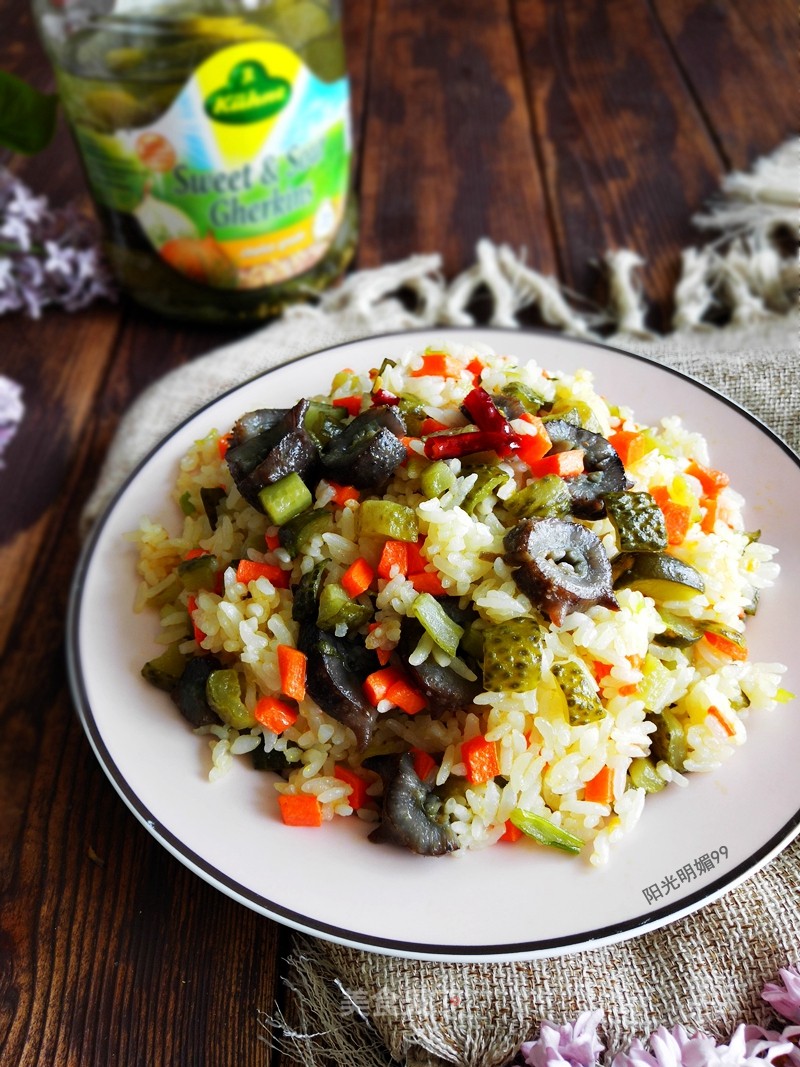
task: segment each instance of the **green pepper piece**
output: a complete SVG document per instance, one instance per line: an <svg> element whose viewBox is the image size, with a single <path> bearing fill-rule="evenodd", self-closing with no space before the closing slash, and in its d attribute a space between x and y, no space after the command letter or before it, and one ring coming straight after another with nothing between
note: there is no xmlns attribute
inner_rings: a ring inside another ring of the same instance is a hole
<svg viewBox="0 0 800 1067"><path fill-rule="evenodd" d="M685 763L688 753L688 745L685 727L674 713L665 708L660 714L652 717L651 721L655 722L657 726L656 732L651 737L651 754L656 761L663 760L677 771L682 772L685 768Z"/></svg>
<svg viewBox="0 0 800 1067"><path fill-rule="evenodd" d="M317 624L320 629L327 632L334 632L337 626L344 624L349 632L356 630L369 621L373 614L370 606L358 602L350 598L342 586L337 583L329 583L323 587L320 593Z"/></svg>
<svg viewBox="0 0 800 1067"><path fill-rule="evenodd" d="M420 479L421 488L424 496L428 499L436 498L441 496L455 485L456 477L448 464L441 459L426 465L421 474Z"/></svg>
<svg viewBox="0 0 800 1067"><path fill-rule="evenodd" d="M163 653L144 664L141 670L142 676L152 685L166 692L172 692L177 684L184 670L188 658L179 652L179 641L168 646Z"/></svg>
<svg viewBox="0 0 800 1067"><path fill-rule="evenodd" d="M465 630L450 617L439 602L430 593L420 593L410 605L409 614L417 619L434 642L448 655L452 657L457 654L459 642Z"/></svg>
<svg viewBox="0 0 800 1067"><path fill-rule="evenodd" d="M520 618L489 626L484 631L483 677L485 690L492 692L526 692L536 688L541 678L541 653L543 636L540 624L531 618Z"/></svg>
<svg viewBox="0 0 800 1067"><path fill-rule="evenodd" d="M473 514L479 504L498 488L505 484L509 480L509 476L506 472L495 467L479 466L469 470L469 474L477 474L477 480L467 494L462 503L462 507L468 514Z"/></svg>
<svg viewBox="0 0 800 1067"><path fill-rule="evenodd" d="M517 807L510 813L510 822L525 834L541 844L574 854L579 854L583 846L583 841L562 828L555 825L545 817Z"/></svg>
<svg viewBox="0 0 800 1067"><path fill-rule="evenodd" d="M376 536L414 543L419 539L419 529L416 514L412 508L396 502L374 499L366 499L361 505L359 511L359 533L364 536Z"/></svg>
<svg viewBox="0 0 800 1067"><path fill-rule="evenodd" d="M241 700L240 676L234 669L222 669L210 672L206 684L206 698L210 706L219 716L224 723L237 730L243 730L256 726L256 721Z"/></svg>
<svg viewBox="0 0 800 1067"><path fill-rule="evenodd" d="M517 518L540 518L549 517L562 518L571 512L571 496L564 480L556 475L546 475L514 493L505 503L507 510Z"/></svg>
<svg viewBox="0 0 800 1067"><path fill-rule="evenodd" d="M306 510L280 527L278 536L282 547L289 553L290 558L295 559L304 549L313 536L326 532L332 527L332 516L329 510L322 508Z"/></svg>
<svg viewBox="0 0 800 1067"><path fill-rule="evenodd" d="M181 562L176 569L176 574L184 589L191 592L195 592L199 590L213 590L216 585L220 564L215 555L205 554Z"/></svg>
<svg viewBox="0 0 800 1067"><path fill-rule="evenodd" d="M563 693L567 703L568 720L571 726L585 725L603 718L606 714L584 667L572 660L560 663L554 663L551 670Z"/></svg>
<svg viewBox="0 0 800 1067"><path fill-rule="evenodd" d="M297 472L292 472L258 491L258 499L264 512L275 526L282 526L311 507L314 501L310 491Z"/></svg>
<svg viewBox="0 0 800 1067"><path fill-rule="evenodd" d="M665 781L658 773L652 760L645 757L639 757L632 760L628 772L628 776L632 785L636 788L641 788L647 793L655 793L661 791L666 785Z"/></svg>
<svg viewBox="0 0 800 1067"><path fill-rule="evenodd" d="M608 517L615 529L619 550L623 552L656 552L666 549L668 542L666 526L663 513L649 492L610 492L603 495Z"/></svg>

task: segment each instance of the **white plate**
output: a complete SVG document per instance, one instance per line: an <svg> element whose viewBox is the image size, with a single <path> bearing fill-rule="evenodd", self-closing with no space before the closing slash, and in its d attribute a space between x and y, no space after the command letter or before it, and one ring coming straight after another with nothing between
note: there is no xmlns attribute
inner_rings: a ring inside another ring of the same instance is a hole
<svg viewBox="0 0 800 1067"><path fill-rule="evenodd" d="M530 333L492 330L431 330L352 343L295 361L222 396L175 430L137 469L94 530L76 573L69 613L68 642L71 683L83 726L107 775L133 813L177 859L231 897L281 923L337 942L385 953L438 960L495 961L553 955L617 941L666 924L703 906L747 877L786 846L800 828L800 716L794 704L749 717L749 742L715 773L691 775L688 789L671 788L648 799L641 821L603 870L553 850L501 845L482 851L432 860L368 842L366 825L355 819L339 819L318 829L288 828L280 822L269 777L238 759L228 776L209 784L207 741L195 738L165 696L140 678L140 665L151 657L157 621L152 614L133 615L135 550L122 537L146 514L153 518L170 516L169 494L179 459L193 440L216 428L224 432L246 409L293 404L301 395L327 390L333 373L345 366L363 370L418 345L444 340L475 341L557 370L591 369L598 391L650 423L674 413L707 437L713 464L725 469L747 501L746 526L780 549L781 577L748 627L748 641L753 659L790 665L783 685L800 694L797 659L800 558L796 505L800 492L800 460L754 417L703 385L648 360L601 346Z"/></svg>

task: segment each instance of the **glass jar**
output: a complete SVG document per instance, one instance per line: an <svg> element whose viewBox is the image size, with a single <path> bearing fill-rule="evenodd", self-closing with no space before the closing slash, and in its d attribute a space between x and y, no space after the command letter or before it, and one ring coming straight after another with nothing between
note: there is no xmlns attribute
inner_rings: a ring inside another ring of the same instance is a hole
<svg viewBox="0 0 800 1067"><path fill-rule="evenodd" d="M356 206L352 190L352 151L349 90L341 28L340 0L33 0L38 24L57 76L60 97L76 141L102 227L107 256L123 289L141 304L169 316L198 321L229 322L263 319L325 288L342 274L354 253L357 236Z"/></svg>

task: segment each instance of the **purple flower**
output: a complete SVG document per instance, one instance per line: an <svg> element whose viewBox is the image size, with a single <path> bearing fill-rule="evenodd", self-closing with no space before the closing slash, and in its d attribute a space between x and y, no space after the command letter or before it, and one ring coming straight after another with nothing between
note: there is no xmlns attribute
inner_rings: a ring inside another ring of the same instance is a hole
<svg viewBox="0 0 800 1067"><path fill-rule="evenodd" d="M71 205L59 210L51 210L45 197L34 197L29 190L6 170L0 167L0 314L20 310L37 319L47 306L58 305L69 311L78 310L98 298L115 298L115 288L109 269L100 254L93 225Z"/></svg>
<svg viewBox="0 0 800 1067"><path fill-rule="evenodd" d="M767 983L763 989L762 996L772 1007L779 1014L794 1023L800 1023L800 969L796 966L790 966L780 970L779 974L783 984L777 983Z"/></svg>
<svg viewBox="0 0 800 1067"><path fill-rule="evenodd" d="M543 1022L538 1039L522 1044L521 1053L527 1067L547 1067L554 1064L565 1064L571 1067L594 1067L605 1049L597 1034L597 1028L603 1013L599 1011L581 1013L574 1025L566 1024L559 1027L549 1022Z"/></svg>
<svg viewBox="0 0 800 1067"><path fill-rule="evenodd" d="M735 1031L728 1044L717 1045L711 1036L700 1034L691 1035L681 1026L676 1026L671 1030L661 1027L650 1036L647 1048L639 1039L635 1040L628 1051L619 1053L613 1060L612 1067L761 1067L795 1051L793 1045L782 1035L742 1024Z"/></svg>

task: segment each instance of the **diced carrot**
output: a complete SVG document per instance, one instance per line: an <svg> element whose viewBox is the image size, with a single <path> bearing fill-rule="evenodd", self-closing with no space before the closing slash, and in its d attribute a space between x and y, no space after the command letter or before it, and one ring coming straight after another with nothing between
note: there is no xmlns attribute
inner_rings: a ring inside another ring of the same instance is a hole
<svg viewBox="0 0 800 1067"><path fill-rule="evenodd" d="M608 766L604 766L594 777L585 783L584 792L584 800L609 806L613 799L613 791L614 777L612 769Z"/></svg>
<svg viewBox="0 0 800 1067"><path fill-rule="evenodd" d="M415 542L405 542L407 557L407 574L414 575L423 572L428 560L421 554L425 541L424 537Z"/></svg>
<svg viewBox="0 0 800 1067"><path fill-rule="evenodd" d="M447 430L450 428L445 424L433 418L429 417L423 420L420 427L420 436L424 437L438 432Z"/></svg>
<svg viewBox="0 0 800 1067"><path fill-rule="evenodd" d="M701 523L701 529L706 533L713 533L718 513L718 502L716 497L708 496L702 498L701 505L705 510Z"/></svg>
<svg viewBox="0 0 800 1067"><path fill-rule="evenodd" d="M408 715L414 715L426 708L426 700L423 694L416 688L404 679L394 683L387 692L385 698Z"/></svg>
<svg viewBox="0 0 800 1067"><path fill-rule="evenodd" d="M725 636L725 635L706 631L703 637L703 641L707 642L712 648L716 652L734 661L743 661L747 659L748 651L744 642L740 643Z"/></svg>
<svg viewBox="0 0 800 1067"><path fill-rule="evenodd" d="M354 417L359 414L361 408L362 400L361 395L353 395L351 396L337 398L332 401L333 406L345 408L349 415Z"/></svg>
<svg viewBox="0 0 800 1067"><path fill-rule="evenodd" d="M297 710L285 702L270 696L262 696L256 703L253 714L257 722L274 733L279 734L294 724L298 717Z"/></svg>
<svg viewBox="0 0 800 1067"><path fill-rule="evenodd" d="M443 585L439 575L434 572L423 571L418 573L409 575L408 579L416 591L420 593L426 592L435 597L447 595L447 590Z"/></svg>
<svg viewBox="0 0 800 1067"><path fill-rule="evenodd" d="M290 584L290 572L283 570L276 565L242 558L237 565L236 576L236 581L245 584L263 577L269 580L275 588L288 589Z"/></svg>
<svg viewBox="0 0 800 1067"><path fill-rule="evenodd" d="M725 718L719 709L715 706L709 706L708 710L708 714L717 720L727 735L730 736L735 736L735 730Z"/></svg>
<svg viewBox="0 0 800 1067"><path fill-rule="evenodd" d="M405 681L405 675L396 668L386 667L368 675L362 685L363 690L369 701L375 706L382 700L386 698L388 692L394 684Z"/></svg>
<svg viewBox="0 0 800 1067"><path fill-rule="evenodd" d="M424 377L429 376L458 378L461 374L462 368L461 363L444 353L426 353L422 358L422 366L417 370L411 372L411 377Z"/></svg>
<svg viewBox="0 0 800 1067"><path fill-rule="evenodd" d="M557 475L565 478L582 474L584 467L584 452L580 449L574 449L555 453L532 462L528 463L531 473L535 477L543 477L547 475Z"/></svg>
<svg viewBox="0 0 800 1067"><path fill-rule="evenodd" d="M217 446L220 459L225 459L228 449L229 449L232 435L229 433L219 437L217 441Z"/></svg>
<svg viewBox="0 0 800 1067"><path fill-rule="evenodd" d="M388 580L393 576L392 572L396 569L396 574L407 575L409 568L409 546L407 542L387 540L384 544L378 565L377 572L380 577Z"/></svg>
<svg viewBox="0 0 800 1067"><path fill-rule="evenodd" d="M636 693L638 689L638 683L628 683L630 684L625 684L619 687L617 691L619 695L624 696L632 695Z"/></svg>
<svg viewBox="0 0 800 1067"><path fill-rule="evenodd" d="M195 548L186 552L183 557L184 561L202 557L210 554L208 551L200 548Z"/></svg>
<svg viewBox="0 0 800 1067"><path fill-rule="evenodd" d="M364 593L370 586L374 578L374 573L373 569L364 557L358 557L347 569L341 579L341 584L348 596L354 599Z"/></svg>
<svg viewBox="0 0 800 1067"><path fill-rule="evenodd" d="M679 504L670 498L668 489L664 486L656 486L649 490L663 514L665 523L668 541L669 545L680 545L685 538L691 523L691 508L687 505Z"/></svg>
<svg viewBox="0 0 800 1067"><path fill-rule="evenodd" d="M322 825L322 809L319 801L316 796L310 794L282 795L278 797L282 820L287 825L316 827Z"/></svg>
<svg viewBox="0 0 800 1067"><path fill-rule="evenodd" d="M419 455L413 447L413 442L419 441L419 438L410 436L402 436L399 438L405 449L408 457L413 457Z"/></svg>
<svg viewBox="0 0 800 1067"><path fill-rule="evenodd" d="M413 764L414 770L417 776L421 781L425 781L433 772L438 766L430 754L419 748L412 748L411 752L413 759Z"/></svg>
<svg viewBox="0 0 800 1067"><path fill-rule="evenodd" d="M367 781L362 777L344 765L338 763L334 768L334 776L352 788L347 799L349 805L355 810L362 808L367 804L370 798L367 793Z"/></svg>
<svg viewBox="0 0 800 1067"><path fill-rule="evenodd" d="M625 467L636 462L647 452L647 439L641 432L619 430L609 437L609 441Z"/></svg>
<svg viewBox="0 0 800 1067"><path fill-rule="evenodd" d="M509 820L505 824L505 829L499 840L512 843L517 841L523 836L523 832Z"/></svg>
<svg viewBox="0 0 800 1067"><path fill-rule="evenodd" d="M483 735L478 735L461 744L461 756L466 768L466 776L469 782L475 784L489 781L499 774L499 767L495 742L489 742Z"/></svg>
<svg viewBox="0 0 800 1067"><path fill-rule="evenodd" d="M360 498L360 492L356 487L348 485L343 485L333 482L328 482L334 494L332 499L337 506L342 507L349 501L358 501Z"/></svg>
<svg viewBox="0 0 800 1067"><path fill-rule="evenodd" d="M694 477L700 482L705 495L711 497L717 496L721 490L727 486L730 480L728 475L721 471L707 467L693 460L686 469L686 473Z"/></svg>
<svg viewBox="0 0 800 1067"><path fill-rule="evenodd" d="M307 658L302 651L287 645L279 644L277 648L278 665L281 681L281 691L287 696L299 702L305 698L306 688Z"/></svg>
<svg viewBox="0 0 800 1067"><path fill-rule="evenodd" d="M599 661L593 661L592 666L592 672L598 683L602 683L612 670L612 665Z"/></svg>
<svg viewBox="0 0 800 1067"><path fill-rule="evenodd" d="M191 594L187 599L187 609L191 623L192 623L194 640L200 645L207 635L194 623L193 615L197 608L196 598Z"/></svg>
<svg viewBox="0 0 800 1067"><path fill-rule="evenodd" d="M388 664L391 658L391 651L384 648L377 648L375 651L377 659L382 666Z"/></svg>
<svg viewBox="0 0 800 1067"><path fill-rule="evenodd" d="M272 551L280 547L280 537L276 534L265 534L265 542L268 549Z"/></svg>
<svg viewBox="0 0 800 1067"><path fill-rule="evenodd" d="M519 443L517 454L521 460L529 466L541 460L550 449L552 444L543 421L536 416L526 413L522 418L536 429L536 434L518 434Z"/></svg>

